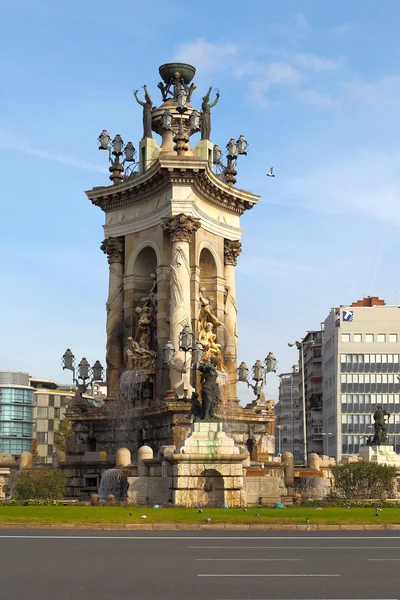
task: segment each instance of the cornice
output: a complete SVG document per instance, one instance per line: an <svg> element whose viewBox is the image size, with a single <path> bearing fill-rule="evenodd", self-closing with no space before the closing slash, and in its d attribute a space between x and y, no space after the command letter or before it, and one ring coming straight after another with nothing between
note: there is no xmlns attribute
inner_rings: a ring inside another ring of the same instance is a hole
<svg viewBox="0 0 400 600"><path fill-rule="evenodd" d="M134 176L122 183L115 185L94 188L85 193L94 205L98 206L105 212L126 206L135 204L166 191L172 185L181 185L190 186L203 201L236 215L241 215L244 211L252 208L258 201L260 197L249 192L229 186L218 178L210 168L207 160L191 156L179 157L170 156L164 158L160 158L145 172Z"/></svg>

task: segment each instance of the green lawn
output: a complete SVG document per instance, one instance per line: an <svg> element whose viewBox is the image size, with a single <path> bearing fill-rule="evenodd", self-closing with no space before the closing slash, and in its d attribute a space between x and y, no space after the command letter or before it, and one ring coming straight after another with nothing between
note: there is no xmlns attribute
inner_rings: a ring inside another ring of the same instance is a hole
<svg viewBox="0 0 400 600"><path fill-rule="evenodd" d="M212 522L247 523L306 524L306 517L310 519L310 524L351 524L400 524L400 508L386 508L382 510L379 516L375 516L375 508L324 508L320 510L309 507L291 507L284 509L261 508L235 509L205 508L201 514L195 508L163 508L157 509L145 507L75 506L5 506L0 504L0 523L36 523L45 522L50 523L119 523L124 524L142 522L201 523L207 518L211 518ZM146 515L147 521L142 520L141 515Z"/></svg>

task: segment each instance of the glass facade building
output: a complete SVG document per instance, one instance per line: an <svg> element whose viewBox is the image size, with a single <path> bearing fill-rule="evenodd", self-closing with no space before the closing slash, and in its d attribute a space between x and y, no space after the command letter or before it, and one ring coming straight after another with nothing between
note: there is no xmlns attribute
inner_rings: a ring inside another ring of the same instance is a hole
<svg viewBox="0 0 400 600"><path fill-rule="evenodd" d="M33 430L33 409L34 391L29 384L29 377L28 373L1 371L0 374L0 454L7 454L18 455L26 451L30 452L32 448Z"/></svg>

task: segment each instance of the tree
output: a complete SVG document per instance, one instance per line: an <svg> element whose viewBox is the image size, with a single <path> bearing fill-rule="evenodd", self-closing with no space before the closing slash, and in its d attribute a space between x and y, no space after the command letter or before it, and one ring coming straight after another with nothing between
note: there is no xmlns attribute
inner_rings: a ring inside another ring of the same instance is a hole
<svg viewBox="0 0 400 600"><path fill-rule="evenodd" d="M65 419L60 422L58 427L54 433L54 448L63 452L67 451L66 450L66 439L68 435L72 434L72 424L70 420Z"/></svg>
<svg viewBox="0 0 400 600"><path fill-rule="evenodd" d="M32 455L32 460L34 463L38 462L39 457L38 448L38 442L36 438L35 437L32 441L32 445L31 449Z"/></svg>
<svg viewBox="0 0 400 600"><path fill-rule="evenodd" d="M15 476L15 482L13 494L14 498L18 500L28 500L32 499L37 500L58 500L62 499L65 493L66 478L66 474L60 470L52 469L36 469L19 471Z"/></svg>
<svg viewBox="0 0 400 600"><path fill-rule="evenodd" d="M332 471L334 478L334 488L337 496L348 499L378 499L383 500L392 495L396 476L396 467L376 464L360 461L357 462L333 466Z"/></svg>

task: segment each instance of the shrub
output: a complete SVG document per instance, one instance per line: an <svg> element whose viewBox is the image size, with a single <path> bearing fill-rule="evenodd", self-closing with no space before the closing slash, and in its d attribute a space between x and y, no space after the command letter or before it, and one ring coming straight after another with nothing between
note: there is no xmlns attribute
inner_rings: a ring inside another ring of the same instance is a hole
<svg viewBox="0 0 400 600"><path fill-rule="evenodd" d="M396 476L396 468L392 466L374 464L362 461L357 462L333 466L332 471L334 478L334 491L339 498L352 499L376 499L383 500L392 495Z"/></svg>
<svg viewBox="0 0 400 600"><path fill-rule="evenodd" d="M66 476L64 472L56 469L35 469L18 472L15 477L15 483L13 491L13 495L16 500L36 500L40 499L45 500L58 500L62 499L65 493L65 482Z"/></svg>

